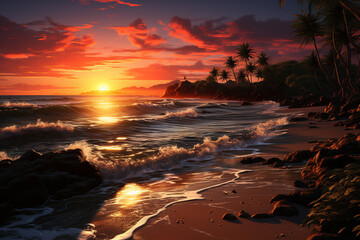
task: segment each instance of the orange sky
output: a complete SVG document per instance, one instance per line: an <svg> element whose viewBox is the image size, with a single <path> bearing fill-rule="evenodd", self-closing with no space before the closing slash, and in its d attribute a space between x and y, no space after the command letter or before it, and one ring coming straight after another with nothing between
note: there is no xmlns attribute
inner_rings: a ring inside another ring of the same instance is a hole
<svg viewBox="0 0 360 240"><path fill-rule="evenodd" d="M159 0L137 1L101 0L49 0L45 3L39 0L28 1L22 0L15 1L3 0L0 4L0 94L76 94L97 89L104 83L113 90L131 86L142 86L146 87L182 78L186 75L189 80L196 80L204 78L212 66L222 66L226 56L232 55L236 46L245 41L249 41L258 51L266 51L271 57L273 62L301 58L305 52L292 42L289 26L293 8L279 10L276 0L272 3L266 0L262 0L255 3L242 3L232 0L226 3L213 0L186 1L166 3ZM268 13L257 7L261 4L268 9Z"/></svg>

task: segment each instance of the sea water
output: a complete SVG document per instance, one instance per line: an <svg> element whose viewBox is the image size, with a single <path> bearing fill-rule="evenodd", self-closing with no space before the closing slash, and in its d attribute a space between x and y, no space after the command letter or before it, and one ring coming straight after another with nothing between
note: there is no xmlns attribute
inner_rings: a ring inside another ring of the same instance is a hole
<svg viewBox="0 0 360 240"><path fill-rule="evenodd" d="M19 209L16 216L0 228L0 239L129 239L138 228L171 205L185 201L202 199L202 191L236 181L249 170L233 162L236 158L257 153L256 146L285 133L284 126L288 124L288 116L279 113L279 104L272 102L262 102L244 106L239 101L222 101L191 99L169 99L129 98L114 96L0 96L0 159L10 158L15 159L28 150L33 149L42 153L55 150L81 148L87 156L87 160L98 166L104 176L104 184L86 194L59 201L49 200L44 206L32 209Z"/></svg>

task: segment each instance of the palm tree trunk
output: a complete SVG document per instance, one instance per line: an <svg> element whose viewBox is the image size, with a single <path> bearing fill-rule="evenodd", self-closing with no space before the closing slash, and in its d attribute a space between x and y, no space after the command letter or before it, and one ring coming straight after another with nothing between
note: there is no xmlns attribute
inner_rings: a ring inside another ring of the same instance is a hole
<svg viewBox="0 0 360 240"><path fill-rule="evenodd" d="M236 83L237 81L236 75L234 69L235 68L232 68L233 73L235 81Z"/></svg>
<svg viewBox="0 0 360 240"><path fill-rule="evenodd" d="M313 38L313 42L315 49L317 60L320 68L326 79L329 84L330 89L333 90L333 85L330 81L328 76L323 67L321 62L319 52L317 47L316 40L317 39Z"/></svg>
<svg viewBox="0 0 360 240"><path fill-rule="evenodd" d="M347 0L339 0L339 1L343 7L344 7L348 10L360 21L360 9L357 8L357 6Z"/></svg>

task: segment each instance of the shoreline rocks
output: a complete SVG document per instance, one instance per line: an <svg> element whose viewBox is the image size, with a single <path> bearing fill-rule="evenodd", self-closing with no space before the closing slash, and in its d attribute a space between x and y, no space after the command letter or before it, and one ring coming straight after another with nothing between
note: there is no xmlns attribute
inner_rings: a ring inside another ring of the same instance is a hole
<svg viewBox="0 0 360 240"><path fill-rule="evenodd" d="M19 159L15 160L8 159L0 161L0 191L4 193L0 199L0 209L2 222L13 213L14 208L29 208L43 205L50 198L57 200L72 197L72 196L85 193L98 186L102 183L103 179L101 174L98 168L86 160L86 157L80 148L72 150L53 151L45 154L41 154L33 150L28 151L22 155Z"/></svg>

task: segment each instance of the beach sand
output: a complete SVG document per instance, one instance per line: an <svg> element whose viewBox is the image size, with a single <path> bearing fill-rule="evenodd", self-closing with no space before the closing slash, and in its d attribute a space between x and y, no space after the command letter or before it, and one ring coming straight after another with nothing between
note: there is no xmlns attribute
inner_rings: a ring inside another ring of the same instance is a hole
<svg viewBox="0 0 360 240"><path fill-rule="evenodd" d="M267 166L251 165L253 166L239 164L239 169L248 169L253 171L241 174L239 179L231 183L202 192L204 199L175 204L171 206L157 216L149 220L147 224L135 232L133 239L144 239L148 240L157 239L170 239L174 240L181 239L233 239L256 240L279 239L304 240L310 235L311 229L300 226L307 213L307 208L296 205L300 214L294 217L276 217L262 220L246 219L237 218L240 220L233 222L220 219L224 213L231 213L237 216L239 210L244 210L251 214L270 212L273 208L269 201L275 194L288 193L296 189L293 185L294 181L300 179L301 165L285 169L277 169ZM288 153L295 151L308 149L314 144L309 142L325 140L329 138L338 138L347 133L359 133L355 130L347 131L342 127L334 127L335 122L324 122L317 119L293 123L287 126L287 134L278 137L270 140L265 145L255 146L262 152L258 155L266 158L281 157ZM306 116L309 111L321 111L324 107L312 107L314 108L292 109L281 110L283 112L304 113ZM235 162L240 159L231 159ZM310 125L317 128L309 128ZM233 189L237 193L231 193Z"/></svg>

